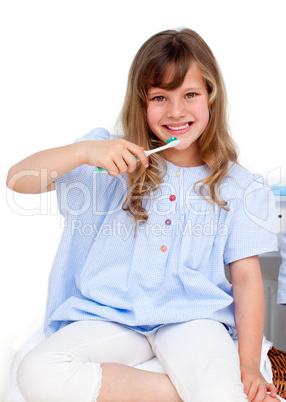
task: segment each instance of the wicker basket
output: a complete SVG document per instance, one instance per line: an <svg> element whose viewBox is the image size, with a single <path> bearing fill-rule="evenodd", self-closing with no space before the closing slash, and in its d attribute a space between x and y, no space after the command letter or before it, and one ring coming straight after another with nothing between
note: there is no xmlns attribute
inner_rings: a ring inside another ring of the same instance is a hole
<svg viewBox="0 0 286 402"><path fill-rule="evenodd" d="M273 384L276 386L278 395L281 397L286 399L286 352L279 350L278 350L273 347L269 350L268 355L272 365L273 377Z"/></svg>

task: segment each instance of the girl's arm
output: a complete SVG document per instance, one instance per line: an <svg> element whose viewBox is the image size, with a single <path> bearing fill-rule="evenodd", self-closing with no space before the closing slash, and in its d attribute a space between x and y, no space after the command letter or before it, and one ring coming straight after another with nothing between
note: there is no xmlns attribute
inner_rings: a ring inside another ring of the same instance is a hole
<svg viewBox="0 0 286 402"><path fill-rule="evenodd" d="M264 291L258 256L254 256L230 263L230 272L233 289L236 323L238 335L239 354L240 360L241 376L244 387L244 391L248 397L248 401L263 401L266 396L267 391L270 391L273 398L276 396L276 387L272 384L268 384L260 372L261 349L263 336L265 307L264 296Z"/></svg>
<svg viewBox="0 0 286 402"><path fill-rule="evenodd" d="M7 186L11 189L17 192L35 194L43 192L55 189L54 180L83 164L102 167L108 170L110 175L114 176L135 170L137 162L133 155L137 155L144 167L148 167L148 160L142 148L130 142L123 139L111 139L113 140L91 141L83 141L68 145L38 152L28 157L11 167L8 173L7 180Z"/></svg>

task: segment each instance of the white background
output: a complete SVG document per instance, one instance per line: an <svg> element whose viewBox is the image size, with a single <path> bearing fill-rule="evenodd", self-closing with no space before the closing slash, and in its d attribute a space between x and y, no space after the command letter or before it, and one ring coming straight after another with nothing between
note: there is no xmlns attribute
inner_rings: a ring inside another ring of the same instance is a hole
<svg viewBox="0 0 286 402"><path fill-rule="evenodd" d="M240 162L247 168L268 178L271 185L286 185L285 146L285 117L286 69L285 46L286 33L284 0L244 0L194 0L92 1L80 0L21 1L5 0L0 4L1 72L0 100L1 164L1 201L2 221L0 301L1 315L0 366L0 401L5 388L12 356L21 345L42 323L45 309L48 275L62 230L54 194L38 196L15 195L4 187L8 168L30 154L39 150L67 144L99 125L112 131L124 97L128 70L135 53L144 41L158 31L185 26L196 30L211 47L221 67L227 87L230 107L229 120L232 134L240 149Z"/></svg>

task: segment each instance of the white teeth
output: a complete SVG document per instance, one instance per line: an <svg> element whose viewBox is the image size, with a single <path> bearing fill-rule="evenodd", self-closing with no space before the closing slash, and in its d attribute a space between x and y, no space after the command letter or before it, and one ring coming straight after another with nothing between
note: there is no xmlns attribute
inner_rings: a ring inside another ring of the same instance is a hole
<svg viewBox="0 0 286 402"><path fill-rule="evenodd" d="M189 127L190 126L189 123L187 123L184 125L175 127L167 126L168 129L175 131L181 130Z"/></svg>

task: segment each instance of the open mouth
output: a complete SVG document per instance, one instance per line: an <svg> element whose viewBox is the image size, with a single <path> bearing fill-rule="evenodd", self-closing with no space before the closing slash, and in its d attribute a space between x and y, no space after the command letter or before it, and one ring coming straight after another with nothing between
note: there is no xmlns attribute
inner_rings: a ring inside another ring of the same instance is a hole
<svg viewBox="0 0 286 402"><path fill-rule="evenodd" d="M193 123L194 122L187 122L187 123L179 125L165 125L163 126L169 130L176 132L176 131L185 130L189 128Z"/></svg>

